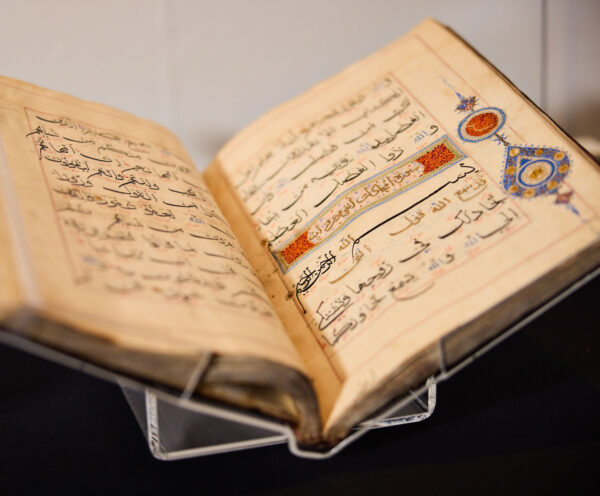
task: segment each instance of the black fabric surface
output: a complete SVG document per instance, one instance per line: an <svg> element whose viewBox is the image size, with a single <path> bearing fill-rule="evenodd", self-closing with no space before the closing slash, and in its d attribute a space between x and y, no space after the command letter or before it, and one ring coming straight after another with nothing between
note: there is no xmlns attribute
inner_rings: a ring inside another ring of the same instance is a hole
<svg viewBox="0 0 600 496"><path fill-rule="evenodd" d="M417 494L594 494L600 486L600 331L597 314L600 292L600 277L579 291L514 336L438 387L438 406L431 418L421 423L372 431L332 459L321 461L302 460L290 455L285 445L173 462L160 462L151 457L144 438L118 386L0 345L0 494L177 494L191 489L191 494Z"/></svg>

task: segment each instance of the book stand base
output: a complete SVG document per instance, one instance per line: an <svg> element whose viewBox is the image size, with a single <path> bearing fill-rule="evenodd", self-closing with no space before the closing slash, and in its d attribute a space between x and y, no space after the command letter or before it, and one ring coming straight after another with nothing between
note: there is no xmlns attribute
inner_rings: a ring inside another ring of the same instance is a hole
<svg viewBox="0 0 600 496"><path fill-rule="evenodd" d="M297 444L291 428L287 425L256 414L251 414L210 402L184 400L149 388L142 390L121 385L124 394L147 440L151 453L157 458L163 460L173 460L286 443L293 454L307 458L328 458L371 429L411 423L427 419L434 411L436 400L436 390L435 381L431 379L418 390L412 391L381 414L359 424L343 442L328 451L309 451Z"/></svg>

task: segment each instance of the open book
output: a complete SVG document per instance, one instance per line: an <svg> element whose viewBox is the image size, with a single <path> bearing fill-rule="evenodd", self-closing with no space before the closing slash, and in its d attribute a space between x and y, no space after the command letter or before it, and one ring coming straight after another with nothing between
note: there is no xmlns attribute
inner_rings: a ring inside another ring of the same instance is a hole
<svg viewBox="0 0 600 496"><path fill-rule="evenodd" d="M440 369L461 359L600 264L600 172L596 163L499 73L449 30L428 19L402 38L267 114L232 138L204 173L199 172L175 136L161 127L116 110L6 78L0 78L0 317L3 329L116 372L151 383L270 415L292 424L301 445L331 445L341 441L358 422Z"/></svg>

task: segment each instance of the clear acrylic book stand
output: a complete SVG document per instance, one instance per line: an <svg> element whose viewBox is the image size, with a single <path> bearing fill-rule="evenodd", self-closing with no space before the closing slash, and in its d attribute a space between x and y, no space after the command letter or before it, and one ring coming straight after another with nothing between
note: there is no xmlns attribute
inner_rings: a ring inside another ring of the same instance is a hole
<svg viewBox="0 0 600 496"><path fill-rule="evenodd" d="M422 385L357 426L344 441L327 451L310 451L298 445L290 427L267 418L204 402L192 401L186 398L176 397L148 388L140 390L121 383L122 389L148 442L150 450L157 459L173 460L278 444L287 443L291 453L304 458L322 459L331 457L372 429L402 425L422 421L432 415L436 404L436 384L446 379L507 338L576 290L600 274L600 267L565 290L481 347L462 361L450 366L445 361L445 344L443 339L438 342L440 360L439 373L431 377Z"/></svg>
<svg viewBox="0 0 600 496"><path fill-rule="evenodd" d="M120 385L147 439L150 450L157 459L172 460L286 443L293 454L307 458L327 458L340 451L345 446L371 429L421 421L430 416L434 409L436 388L434 381L428 381L426 385L410 394L383 414L365 421L358 426L349 437L331 450L324 452L306 450L299 446L289 426L258 415L253 415L218 405L172 397L150 389L141 391Z"/></svg>
<svg viewBox="0 0 600 496"><path fill-rule="evenodd" d="M163 460L173 460L278 444L287 443L291 453L301 457L319 459L331 457L372 429L395 426L421 421L432 415L436 402L436 384L446 379L517 331L573 292L600 274L600 268L597 268L461 361L455 364L447 364L445 358L446 344L443 339L438 342L439 356L439 373L431 377L419 387L409 391L405 396L358 425L344 441L327 451L313 451L298 445L290 427L272 419L196 398L192 399L186 394L177 395L149 386L34 342L20 335L0 329L0 341L28 352L114 382L120 385L147 440L151 453L157 458Z"/></svg>

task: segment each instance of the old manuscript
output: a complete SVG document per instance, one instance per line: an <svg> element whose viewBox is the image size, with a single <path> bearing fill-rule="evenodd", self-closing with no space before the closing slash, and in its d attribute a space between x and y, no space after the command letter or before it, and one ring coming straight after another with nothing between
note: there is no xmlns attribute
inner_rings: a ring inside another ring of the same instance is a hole
<svg viewBox="0 0 600 496"><path fill-rule="evenodd" d="M164 129L117 111L8 79L0 80L0 118L2 191L0 245L3 293L0 305L5 328L122 373L271 414L295 424L300 442L317 445L339 442L353 426L397 396L465 356L600 264L600 173L595 162L491 66L449 30L429 19L399 40L271 112L239 133L221 150L204 174L199 173L176 138Z"/></svg>

